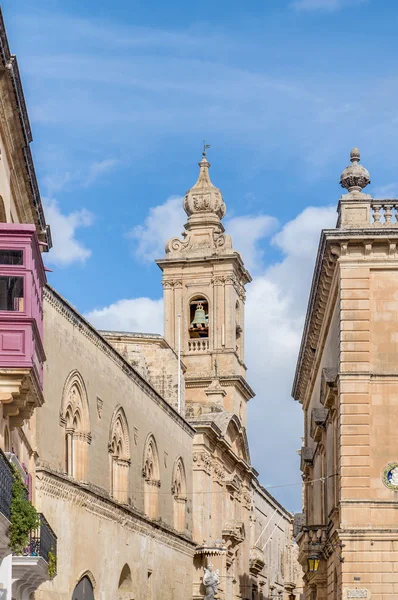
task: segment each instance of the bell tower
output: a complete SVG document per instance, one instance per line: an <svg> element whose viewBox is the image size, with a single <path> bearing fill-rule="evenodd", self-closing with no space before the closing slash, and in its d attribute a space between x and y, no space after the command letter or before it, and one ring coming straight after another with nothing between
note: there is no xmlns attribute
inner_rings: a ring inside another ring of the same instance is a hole
<svg viewBox="0 0 398 600"><path fill-rule="evenodd" d="M211 412L227 411L238 416L243 426L246 426L246 403L254 394L246 381L246 367L244 361L244 323L245 285L252 281L239 253L233 249L231 236L226 233L221 221L226 214L226 207L220 190L213 185L209 176L210 165L204 150L197 182L186 194L183 203L188 220L184 227L183 238L172 238L166 243L166 257L156 261L163 272L164 306L164 330L166 340L177 353L180 338L182 360L187 369L185 375L187 417L195 417Z"/></svg>

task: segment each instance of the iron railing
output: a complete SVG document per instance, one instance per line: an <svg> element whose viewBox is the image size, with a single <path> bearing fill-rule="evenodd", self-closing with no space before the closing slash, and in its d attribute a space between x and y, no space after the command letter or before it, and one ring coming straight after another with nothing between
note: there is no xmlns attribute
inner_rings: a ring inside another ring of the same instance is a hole
<svg viewBox="0 0 398 600"><path fill-rule="evenodd" d="M49 524L43 514L39 513L40 524L37 530L32 531L30 535L29 542L24 552L24 556L41 556L48 564L49 560L49 553L52 553L56 560L57 550L57 537Z"/></svg>
<svg viewBox="0 0 398 600"><path fill-rule="evenodd" d="M12 468L10 464L2 450L0 450L0 512L10 521L11 513L12 490L13 480L13 475Z"/></svg>

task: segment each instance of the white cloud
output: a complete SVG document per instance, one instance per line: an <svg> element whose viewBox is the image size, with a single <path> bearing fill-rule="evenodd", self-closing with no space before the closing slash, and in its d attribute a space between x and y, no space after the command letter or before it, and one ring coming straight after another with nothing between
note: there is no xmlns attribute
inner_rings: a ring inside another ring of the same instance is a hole
<svg viewBox="0 0 398 600"><path fill-rule="evenodd" d="M58 202L54 199L43 199L43 202L47 221L50 225L52 234L53 246L46 258L46 262L62 267L67 266L74 262L80 262L84 263L91 255L91 250L85 247L84 244L76 239L76 230L80 228L89 227L93 222L94 218L93 214L84 209L67 214L63 214L60 209Z"/></svg>
<svg viewBox="0 0 398 600"><path fill-rule="evenodd" d="M136 298L134 299L126 299L120 300L104 308L90 311L85 316L95 327L101 330L107 330L124 331L148 333L163 333L163 303L162 299L154 300L147 298Z"/></svg>
<svg viewBox="0 0 398 600"><path fill-rule="evenodd" d="M183 228L181 223L184 223L184 213L182 208L183 198L176 196L172 196L163 204L150 209L148 217L144 220L144 225L135 226L127 236L136 242L135 253L136 257L146 262L162 257L164 253L164 247L167 240L172 237L176 237Z"/></svg>
<svg viewBox="0 0 398 600"><path fill-rule="evenodd" d="M248 413L252 460L257 468L266 464L266 473L259 473L264 485L300 481L295 451L301 446L302 424L301 406L290 398L290 394L302 331L313 270L321 228L335 227L336 215L334 207L309 207L287 224L273 237L272 244L278 247L284 255L283 259L272 264L248 286L246 310L246 363L248 367L248 380L258 395L249 404ZM299 510L299 490L287 488L275 493L285 501L295 501L295 505L289 507ZM270 456L278 456L278 461L266 460Z"/></svg>
<svg viewBox="0 0 398 600"><path fill-rule="evenodd" d="M260 248L259 243L262 239L271 233L276 227L278 223L276 219L267 215L259 215L255 216L249 215L248 216L236 217L230 219L225 222L225 226L228 233L232 235L233 247L240 252L244 260L246 268L254 273L262 264L264 252L262 248Z"/></svg>
<svg viewBox="0 0 398 600"><path fill-rule="evenodd" d="M291 3L291 7L297 10L307 11L318 10L322 11L333 12L350 5L361 4L368 0L296 0Z"/></svg>
<svg viewBox="0 0 398 600"><path fill-rule="evenodd" d="M120 162L116 159L106 159L99 162L95 162L90 165L88 175L84 185L87 187L92 184L101 176L112 171Z"/></svg>

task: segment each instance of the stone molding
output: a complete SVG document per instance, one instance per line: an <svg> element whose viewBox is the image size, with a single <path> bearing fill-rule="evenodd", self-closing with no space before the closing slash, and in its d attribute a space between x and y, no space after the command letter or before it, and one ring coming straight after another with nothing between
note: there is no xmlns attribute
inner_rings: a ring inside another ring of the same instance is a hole
<svg viewBox="0 0 398 600"><path fill-rule="evenodd" d="M334 301L337 291L332 299L329 298L337 261L365 259L376 262L382 262L388 259L398 260L398 229L393 227L374 228L370 227L346 230L335 229L322 231L307 311L302 340L296 370L292 394L295 399L303 402L306 395L306 389L310 379L310 374L315 361L319 356L322 348L318 346L322 325L326 333L332 314L328 315L329 319L327 323L323 323L327 304ZM373 251L377 248L377 253ZM312 391L308 389L308 394Z"/></svg>
<svg viewBox="0 0 398 600"><path fill-rule="evenodd" d="M89 512L96 516L116 523L120 526L132 532L150 537L156 541L182 553L193 557L196 544L185 537L175 532L173 528L169 528L158 520L153 521L133 507L125 505L120 505L107 496L105 492L89 484L83 485L71 480L64 475L56 472L41 464L37 468L37 493L59 500L64 500Z"/></svg>
<svg viewBox="0 0 398 600"><path fill-rule="evenodd" d="M50 249L52 244L50 228L46 223L31 152L29 145L33 139L17 60L16 56L11 54L2 13L0 8L0 58L3 67L9 75L9 88L15 99L16 110L12 107L8 116L2 112L1 117L5 125L4 130L9 132L12 141L6 137L7 141L6 149L9 156L13 155L14 160L10 160L10 165L18 161L11 173L11 186L13 197L18 197L21 189L25 189L32 194L31 198L22 201L21 209L26 211L27 205L29 205L25 221L30 222L35 222L38 226L40 238L45 240ZM20 127L20 137L18 141L15 140L15 124L19 121ZM23 152L16 154L15 150L19 146ZM24 178L19 177L21 173L25 173ZM17 119L14 118L16 111L18 115ZM26 186L26 178L30 184ZM22 179L23 185L18 185Z"/></svg>
<svg viewBox="0 0 398 600"><path fill-rule="evenodd" d="M242 394L243 398L247 401L254 397L255 393L247 382L242 376L238 375L223 374L223 372L218 371L218 378L222 387L237 387L238 391ZM214 378L214 373L210 371L201 373L195 370L195 376L186 376L185 379L186 389L195 388L209 387Z"/></svg>
<svg viewBox="0 0 398 600"><path fill-rule="evenodd" d="M193 438L195 432L191 426L180 416L178 412L159 395L150 385L115 349L96 329L92 326L63 298L54 289L47 285L44 289L43 297L54 308L68 321L72 324L101 351L110 359L147 395L159 406L183 429Z"/></svg>

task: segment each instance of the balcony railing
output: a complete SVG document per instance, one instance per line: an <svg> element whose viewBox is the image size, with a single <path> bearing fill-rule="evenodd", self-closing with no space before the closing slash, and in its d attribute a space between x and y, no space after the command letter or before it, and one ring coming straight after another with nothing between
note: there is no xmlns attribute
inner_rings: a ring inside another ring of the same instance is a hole
<svg viewBox="0 0 398 600"><path fill-rule="evenodd" d="M40 524L37 530L31 532L29 542L24 552L24 556L42 557L48 564L49 560L49 555L50 551L56 558L57 550L57 537L49 524L41 512L39 515L40 520Z"/></svg>
<svg viewBox="0 0 398 600"><path fill-rule="evenodd" d="M0 449L0 511L9 521L11 514L12 488L13 480L13 476L12 469L4 453Z"/></svg>
<svg viewBox="0 0 398 600"><path fill-rule="evenodd" d="M209 339L207 338L199 338L195 339L192 339L188 340L188 351L193 353L197 353L204 352L209 350Z"/></svg>

